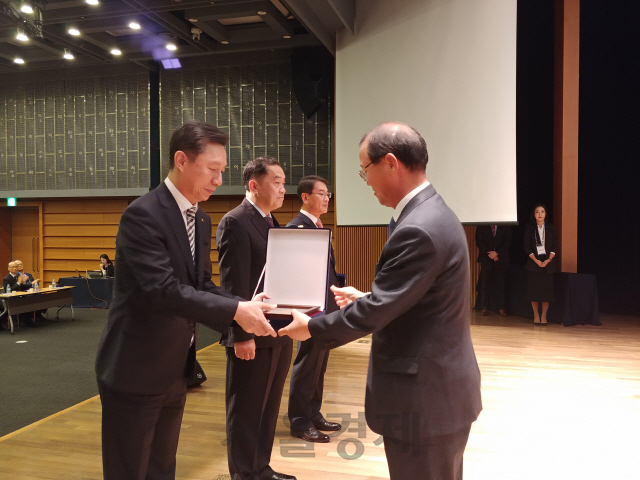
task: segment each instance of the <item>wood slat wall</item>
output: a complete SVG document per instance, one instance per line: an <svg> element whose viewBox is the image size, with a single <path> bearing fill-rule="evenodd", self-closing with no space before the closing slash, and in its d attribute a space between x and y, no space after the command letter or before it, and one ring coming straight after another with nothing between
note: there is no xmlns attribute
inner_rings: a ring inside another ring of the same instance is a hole
<svg viewBox="0 0 640 480"><path fill-rule="evenodd" d="M111 259L115 259L115 240L121 215L132 199L121 199L44 200L43 205L43 267L45 286L54 278L73 276L78 272L98 269L100 255L106 253ZM323 224L334 231L333 239L338 273L347 274L347 283L363 291L369 291L374 275L374 269L383 246L388 237L388 227L334 227L334 203L331 199L328 213L322 216ZM219 285L218 254L215 239L216 228L224 214L241 203L242 196L215 196L207 202L203 202L199 205L212 218L212 244L211 259L213 263L213 281ZM475 226L465 226L468 241L471 267L471 289L469 293L472 307L475 300L475 288L480 266L476 263ZM297 196L289 195L281 208L273 213L281 225L285 225L300 211Z"/></svg>
<svg viewBox="0 0 640 480"><path fill-rule="evenodd" d="M129 199L78 199L76 200L43 200L42 214L43 276L45 285L49 285L52 279L76 275L76 271L95 270L99 268L99 256L106 253L112 260L115 256L115 240L121 215L129 203Z"/></svg>

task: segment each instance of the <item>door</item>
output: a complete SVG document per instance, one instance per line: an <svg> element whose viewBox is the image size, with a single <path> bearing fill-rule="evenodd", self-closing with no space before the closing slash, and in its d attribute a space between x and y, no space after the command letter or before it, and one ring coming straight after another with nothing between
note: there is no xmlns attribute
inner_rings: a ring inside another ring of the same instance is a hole
<svg viewBox="0 0 640 480"><path fill-rule="evenodd" d="M21 207L11 208L12 216L12 260L20 259L24 265L25 272L32 274L35 279L42 278L40 270L40 259L39 208Z"/></svg>

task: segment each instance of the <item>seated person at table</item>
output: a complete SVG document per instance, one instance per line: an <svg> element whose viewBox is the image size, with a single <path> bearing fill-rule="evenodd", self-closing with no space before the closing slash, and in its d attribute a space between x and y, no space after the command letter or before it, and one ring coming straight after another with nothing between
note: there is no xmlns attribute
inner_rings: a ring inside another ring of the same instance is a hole
<svg viewBox="0 0 640 480"><path fill-rule="evenodd" d="M100 257L100 268L103 277L114 277L114 266L112 262L106 254L102 254Z"/></svg>
<svg viewBox="0 0 640 480"><path fill-rule="evenodd" d="M28 291L32 286L32 285L27 275L21 274L18 270L18 266L16 262L12 261L8 265L9 274L3 278L3 287L7 293L7 287L10 287L12 292ZM33 313L24 313L18 315L20 326L26 327L37 326L37 325L33 319Z"/></svg>
<svg viewBox="0 0 640 480"><path fill-rule="evenodd" d="M26 275L33 287L36 282L40 282L40 279L34 279L33 274L24 272L24 266L22 261L17 259L13 261L17 264L18 273L22 275ZM45 309L43 310L39 310L35 312L35 319L39 321L45 321L46 319L43 315L48 311Z"/></svg>

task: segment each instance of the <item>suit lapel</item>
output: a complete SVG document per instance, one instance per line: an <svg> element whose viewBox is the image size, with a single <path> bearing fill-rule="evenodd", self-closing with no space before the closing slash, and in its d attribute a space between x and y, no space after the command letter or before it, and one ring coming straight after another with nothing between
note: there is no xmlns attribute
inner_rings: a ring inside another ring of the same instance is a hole
<svg viewBox="0 0 640 480"><path fill-rule="evenodd" d="M173 232L178 246L187 265L187 270L192 280L195 281L195 268L183 217L173 196L166 186L163 181L157 188L161 205L165 208L165 214L167 221ZM197 239L196 241L196 256L197 254ZM196 230L197 233L197 225Z"/></svg>
<svg viewBox="0 0 640 480"><path fill-rule="evenodd" d="M433 196L437 193L435 189L431 183L429 185L412 198L402 211L400 216L396 224L395 228L397 229L400 224L413 209L418 205Z"/></svg>
<svg viewBox="0 0 640 480"><path fill-rule="evenodd" d="M264 218L252 204L245 198L242 203L242 206L251 217L251 221L262 237L266 240L268 236L268 232L269 226L266 222ZM279 226L274 217L274 226Z"/></svg>

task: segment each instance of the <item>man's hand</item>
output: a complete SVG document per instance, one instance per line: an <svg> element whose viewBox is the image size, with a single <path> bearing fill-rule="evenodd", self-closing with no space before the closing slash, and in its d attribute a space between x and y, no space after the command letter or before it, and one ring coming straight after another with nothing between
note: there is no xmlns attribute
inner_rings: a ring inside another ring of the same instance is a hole
<svg viewBox="0 0 640 480"><path fill-rule="evenodd" d="M234 319L240 326L244 330L248 333L252 333L258 336L264 336L269 335L276 338L276 333L266 319L262 310L272 310L277 305L254 301L250 302L239 302L237 310Z"/></svg>
<svg viewBox="0 0 640 480"><path fill-rule="evenodd" d="M266 299L271 298L265 293L263 292L258 294L251 300L253 301L262 302Z"/></svg>
<svg viewBox="0 0 640 480"><path fill-rule="evenodd" d="M19 273L18 274L17 282L19 285L23 285L26 281L28 277L26 275Z"/></svg>
<svg viewBox="0 0 640 480"><path fill-rule="evenodd" d="M358 290L353 287L345 287L341 288L333 286L331 286L330 289L334 294L337 305L341 308L343 308L357 299L367 294Z"/></svg>
<svg viewBox="0 0 640 480"><path fill-rule="evenodd" d="M498 253L495 251L489 251L488 254L489 258L495 261L498 261Z"/></svg>
<svg viewBox="0 0 640 480"><path fill-rule="evenodd" d="M312 336L309 331L308 324L310 317L297 311L298 310L292 309L293 321L286 327L282 328L278 331L278 335L282 336L286 335L295 340L303 341L308 339Z"/></svg>
<svg viewBox="0 0 640 480"><path fill-rule="evenodd" d="M234 343L234 350L236 357L242 360L253 360L255 357L255 351L256 347L254 338L246 341Z"/></svg>

